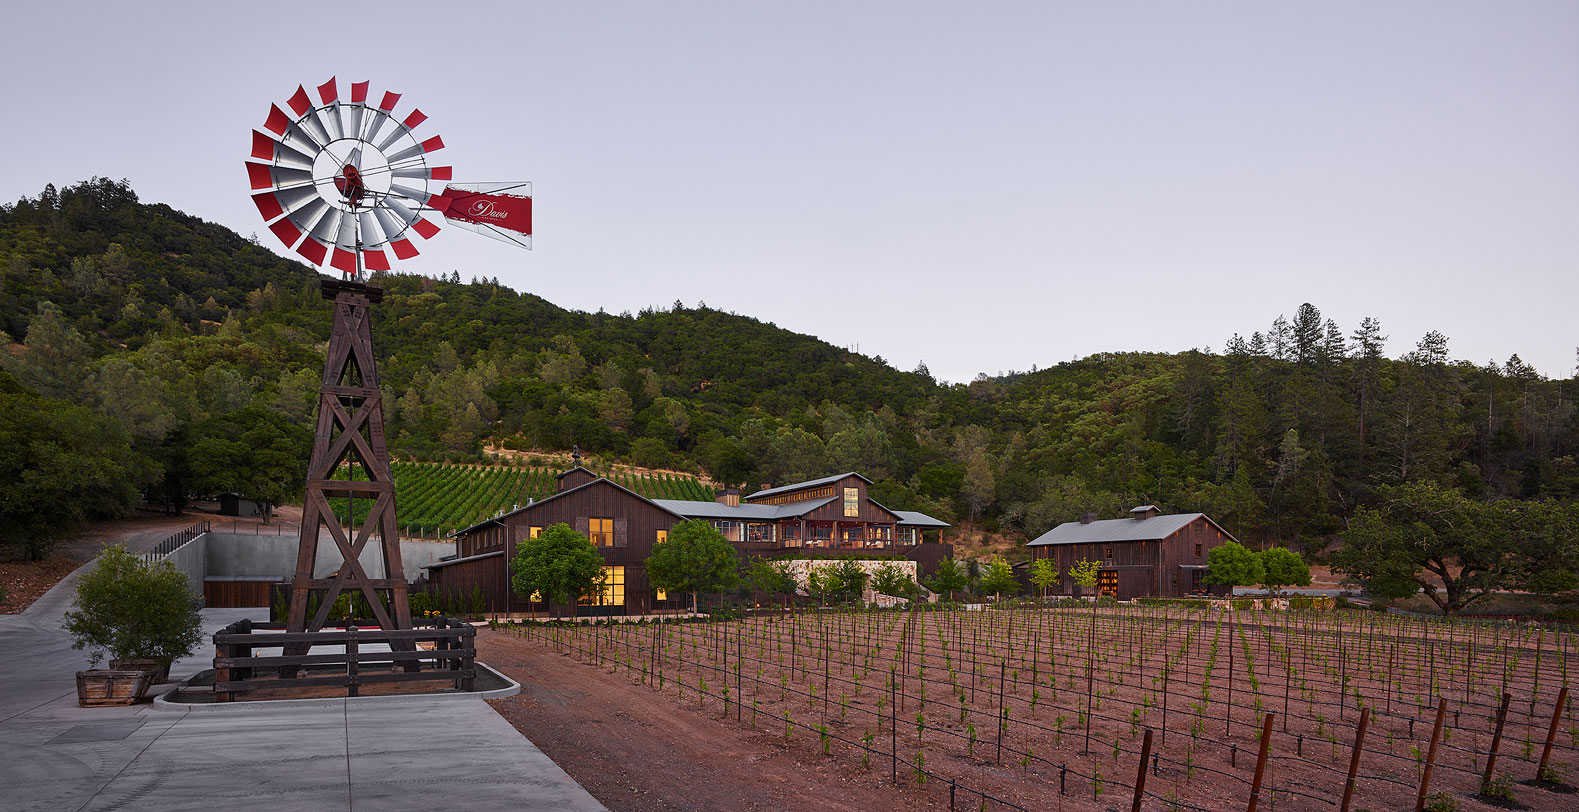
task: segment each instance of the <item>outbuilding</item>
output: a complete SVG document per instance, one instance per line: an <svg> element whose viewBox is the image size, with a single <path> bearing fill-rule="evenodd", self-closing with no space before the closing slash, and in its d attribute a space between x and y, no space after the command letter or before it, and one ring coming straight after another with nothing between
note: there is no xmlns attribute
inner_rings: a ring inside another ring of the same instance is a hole
<svg viewBox="0 0 1579 812"><path fill-rule="evenodd" d="M1161 514L1153 504L1133 508L1126 519L1097 520L1091 513L1076 521L1065 522L1028 543L1033 559L1051 559L1060 572L1059 592L1076 596L1081 592L1069 576L1073 563L1083 560L1099 562L1097 593L1124 600L1147 596L1177 597L1227 594L1227 587L1209 587L1202 583L1210 550L1235 538L1204 513Z"/></svg>

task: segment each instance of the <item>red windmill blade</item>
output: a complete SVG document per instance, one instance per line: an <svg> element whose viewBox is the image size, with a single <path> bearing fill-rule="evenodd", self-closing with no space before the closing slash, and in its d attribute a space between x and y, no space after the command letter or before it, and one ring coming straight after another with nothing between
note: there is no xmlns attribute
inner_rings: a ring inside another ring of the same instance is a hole
<svg viewBox="0 0 1579 812"><path fill-rule="evenodd" d="M254 130L247 170L253 198L270 231L288 247L316 265L329 264L351 278L359 278L363 270L390 270L389 253L402 260L419 255L410 234L429 240L441 229L424 214L440 213L449 224L531 249L531 183L460 184L436 192L434 183L452 180L452 167L431 164L432 154L445 147L440 135L417 135L427 116L415 108L400 118L395 111L401 95L385 91L377 105L369 104L369 82L352 83L349 98L342 98L335 77L316 87L317 104L305 86L299 86L283 108L272 104L262 130Z"/></svg>

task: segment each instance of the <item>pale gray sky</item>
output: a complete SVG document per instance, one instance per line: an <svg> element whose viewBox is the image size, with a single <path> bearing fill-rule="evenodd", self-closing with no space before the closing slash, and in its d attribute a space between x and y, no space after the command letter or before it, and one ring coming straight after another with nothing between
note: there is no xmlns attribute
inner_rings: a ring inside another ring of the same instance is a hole
<svg viewBox="0 0 1579 812"><path fill-rule="evenodd" d="M718 3L16 4L2 28L0 200L97 175L129 178L139 195L227 225L282 251L249 202L244 166L251 131L300 84L369 80L427 112L460 181L534 180L537 248L530 253L449 228L402 270L492 277L570 308L619 312L681 300L749 314L911 368L923 358L937 376L955 381L1104 351L1215 348L1310 300L1349 331L1367 314L1380 317L1396 356L1431 328L1448 334L1453 356L1483 362L1517 353L1551 377L1573 374L1579 277L1579 2L1428 2Z"/></svg>

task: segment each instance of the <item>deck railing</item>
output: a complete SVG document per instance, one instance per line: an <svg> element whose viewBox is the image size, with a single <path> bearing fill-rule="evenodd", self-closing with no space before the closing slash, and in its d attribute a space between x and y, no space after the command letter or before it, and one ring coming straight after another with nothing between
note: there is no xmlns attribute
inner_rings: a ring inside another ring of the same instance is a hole
<svg viewBox="0 0 1579 812"><path fill-rule="evenodd" d="M217 702L231 702L237 693L263 689L344 687L347 696L358 696L364 684L452 680L457 691L473 691L476 672L475 628L464 621L443 617L432 619L434 626L407 630L359 628L363 621L350 621L345 628L302 633L285 631L283 622L260 623L243 619L213 635L216 648L214 693ZM305 648L309 653L254 656L254 649L282 647L287 651ZM343 650L326 653L311 653L312 646L333 646ZM386 645L388 650L365 651L364 645Z"/></svg>

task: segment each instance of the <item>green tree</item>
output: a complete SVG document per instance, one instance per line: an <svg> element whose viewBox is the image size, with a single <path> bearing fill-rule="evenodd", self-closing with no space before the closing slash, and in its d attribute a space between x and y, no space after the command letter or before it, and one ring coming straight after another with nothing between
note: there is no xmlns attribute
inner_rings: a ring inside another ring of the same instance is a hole
<svg viewBox="0 0 1579 812"><path fill-rule="evenodd" d="M1496 591L1521 587L1551 549L1521 542L1515 513L1506 505L1490 505L1465 498L1459 492L1424 482L1378 488L1379 506L1357 511L1332 562L1334 570L1359 580L1373 596L1389 599L1403 598L1422 591L1445 615L1454 615Z"/></svg>
<svg viewBox="0 0 1579 812"><path fill-rule="evenodd" d="M720 592L733 588L738 580L738 557L734 548L708 521L696 519L681 522L671 527L666 540L655 544L646 562L649 579L653 585L668 591L690 593L692 597L692 612L697 611L697 597L700 592Z"/></svg>
<svg viewBox="0 0 1579 812"><path fill-rule="evenodd" d="M856 601L862 597L869 577L867 572L860 562L854 559L847 558L842 560L834 567L839 579L839 588L837 594L838 599L842 602Z"/></svg>
<svg viewBox="0 0 1579 812"><path fill-rule="evenodd" d="M89 660L95 667L107 653L112 660L153 658L163 666L192 653L202 640L200 611L201 597L192 591L184 574L168 561L150 562L128 552L122 544L107 547L77 584L73 608L66 613L63 628L73 636L73 649L89 649Z"/></svg>
<svg viewBox="0 0 1579 812"><path fill-rule="evenodd" d="M1088 560L1083 558L1072 564L1069 574L1073 583L1081 588L1083 594L1093 594L1099 584L1099 575L1101 568L1100 562Z"/></svg>
<svg viewBox="0 0 1579 812"><path fill-rule="evenodd" d="M743 576L745 582L753 591L783 596L785 602L795 592L796 582L794 578L782 564L778 564L762 559L752 559L746 567Z"/></svg>
<svg viewBox="0 0 1579 812"><path fill-rule="evenodd" d="M916 582L910 574L901 570L896 565L885 563L874 570L872 574L873 588L877 593L910 599L914 597L919 590Z"/></svg>
<svg viewBox="0 0 1579 812"><path fill-rule="evenodd" d="M1055 566L1050 558L1040 558L1033 561L1030 566L1030 580L1032 584L1042 591L1044 599L1048 590L1059 583L1061 579L1059 568Z"/></svg>
<svg viewBox="0 0 1579 812"><path fill-rule="evenodd" d="M1202 580L1202 584L1225 586L1250 586L1265 583L1266 573L1260 556L1237 542L1230 541L1211 550L1208 556L1208 568Z"/></svg>
<svg viewBox="0 0 1579 812"><path fill-rule="evenodd" d="M1263 571L1262 585L1276 596L1284 586L1308 586L1311 582L1309 567L1298 553L1284 547L1273 547L1259 553Z"/></svg>
<svg viewBox="0 0 1579 812"><path fill-rule="evenodd" d="M0 371L0 544L21 549L28 559L42 559L54 544L90 519L120 517L137 502L140 486L154 480L153 464L132 450L130 437L118 422L64 401L41 397L24 389L8 374Z"/></svg>
<svg viewBox="0 0 1579 812"><path fill-rule="evenodd" d="M575 605L580 599L597 595L604 580L604 560L587 538L564 523L557 523L544 529L537 538L519 541L512 565L512 585L517 595L524 599L536 594L552 605L570 605L574 617Z"/></svg>
<svg viewBox="0 0 1579 812"><path fill-rule="evenodd" d="M837 601L840 595L844 593L846 586L837 568L825 566L821 567L813 566L808 573L807 584L807 591L821 603L825 605L831 601Z"/></svg>
<svg viewBox="0 0 1579 812"><path fill-rule="evenodd" d="M1014 574L1012 567L1004 560L1000 558L994 558L986 564L982 575L977 586L982 593L991 592L999 599L1005 594L1014 595L1019 591L1020 585Z"/></svg>
<svg viewBox="0 0 1579 812"><path fill-rule="evenodd" d="M948 558L942 560L932 575L925 581L927 588L933 592L941 594L946 593L951 601L954 599L955 593L966 588L969 582L969 577L964 567L956 559Z"/></svg>

